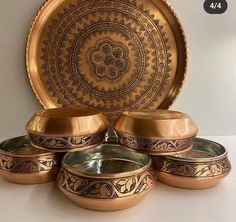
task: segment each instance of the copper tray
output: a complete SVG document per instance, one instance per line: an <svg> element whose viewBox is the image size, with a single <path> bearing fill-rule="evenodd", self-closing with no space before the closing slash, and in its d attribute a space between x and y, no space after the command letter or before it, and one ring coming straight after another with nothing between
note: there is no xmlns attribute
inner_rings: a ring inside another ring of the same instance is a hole
<svg viewBox="0 0 236 222"><path fill-rule="evenodd" d="M175 14L169 5L162 0L99 0L47 0L39 11L31 27L27 43L26 54L26 60L28 75L31 85L41 104L46 108L73 106L88 108L104 112L109 119L114 119L124 110L153 109L160 108L165 109L169 107L177 96L182 85L186 69L187 57L186 43L182 28Z"/></svg>

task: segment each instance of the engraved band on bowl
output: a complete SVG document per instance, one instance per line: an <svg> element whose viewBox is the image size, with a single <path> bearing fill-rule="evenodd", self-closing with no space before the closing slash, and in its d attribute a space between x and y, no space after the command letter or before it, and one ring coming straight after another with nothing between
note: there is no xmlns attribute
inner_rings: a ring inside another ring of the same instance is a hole
<svg viewBox="0 0 236 222"><path fill-rule="evenodd" d="M37 135L30 133L29 135L32 141L32 145L41 148L53 150L54 149L64 149L62 150L78 148L89 147L93 145L99 144L103 142L106 134L107 130L104 130L104 131L89 135L79 136L47 136Z"/></svg>

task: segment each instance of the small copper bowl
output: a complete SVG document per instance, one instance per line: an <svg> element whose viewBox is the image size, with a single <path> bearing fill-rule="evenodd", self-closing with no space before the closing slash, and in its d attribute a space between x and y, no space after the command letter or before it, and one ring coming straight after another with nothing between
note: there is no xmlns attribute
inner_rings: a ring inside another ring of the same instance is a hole
<svg viewBox="0 0 236 222"><path fill-rule="evenodd" d="M194 139L198 131L197 127L190 117L183 113L174 111L164 110L151 110L147 111L126 111L121 114L120 118L116 121L114 125L114 129L117 133L118 137L118 142L125 146L142 152L146 152L151 155L168 155L181 152L191 148Z"/></svg>
<svg viewBox="0 0 236 222"><path fill-rule="evenodd" d="M99 211L112 211L119 210L131 207L141 201L154 185L155 180L151 171L151 158L147 155L131 151L116 144L111 144L107 143L94 148L82 151L77 151L69 153L65 156L62 162L62 168L59 173L57 181L58 186L65 195L74 202L82 207Z"/></svg>
<svg viewBox="0 0 236 222"><path fill-rule="evenodd" d="M59 168L60 161L61 159L60 155L51 153L31 147L29 136L22 136L4 141L0 143L0 174L7 180L11 182L22 184L37 184L44 183L52 181L56 179Z"/></svg>
<svg viewBox="0 0 236 222"><path fill-rule="evenodd" d="M86 110L74 108L57 108L53 109L42 110L35 114L27 124L26 129L32 141L32 145L37 148L44 149L54 152L67 152L73 149L83 149L100 144L104 141L107 130L109 126L109 122L102 113L98 113L94 111L90 110Z"/></svg>
<svg viewBox="0 0 236 222"><path fill-rule="evenodd" d="M197 138L194 142L193 148L192 149L178 155L153 157L154 166L157 168L157 176L158 180L169 185L181 188L192 189L199 189L208 188L216 185L231 171L231 166L227 156L227 152L225 148L221 145L215 142L203 139Z"/></svg>

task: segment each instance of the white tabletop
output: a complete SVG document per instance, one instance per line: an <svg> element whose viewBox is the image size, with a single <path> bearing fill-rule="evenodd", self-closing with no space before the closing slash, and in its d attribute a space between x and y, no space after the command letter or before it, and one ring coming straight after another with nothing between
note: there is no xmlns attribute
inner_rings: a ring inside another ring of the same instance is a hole
<svg viewBox="0 0 236 222"><path fill-rule="evenodd" d="M236 175L235 171L236 163L236 136L228 136L226 137L206 137L216 141L224 145L228 150L233 169L231 173L222 183L215 187L204 190L186 190L174 188L160 183L158 183L154 190L145 198L143 202L132 208L121 211L108 213L106 212L97 212L84 209L77 206L65 197L57 188L55 183L51 183L40 185L20 185L9 183L0 177L0 221L5 222L13 222L17 221L32 222L63 222L73 222L75 221L88 222L92 221L97 222L115 222L119 221L126 222L147 222L151 221L170 222L223 222L236 222Z"/></svg>

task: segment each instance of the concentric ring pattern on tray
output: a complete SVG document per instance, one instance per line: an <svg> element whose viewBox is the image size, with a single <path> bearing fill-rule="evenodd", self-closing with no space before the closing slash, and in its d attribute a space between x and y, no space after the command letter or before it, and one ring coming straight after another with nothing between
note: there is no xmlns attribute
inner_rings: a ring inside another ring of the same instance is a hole
<svg viewBox="0 0 236 222"><path fill-rule="evenodd" d="M91 0L84 1L80 0L47 0L39 11L31 27L27 43L26 54L26 60L29 80L34 91L44 108L66 107L75 106L82 108L87 108L102 112L111 120L117 118L122 111L127 110L167 108L171 105L181 89L186 71L187 55L186 43L182 28L174 12L168 4L162 0L153 1L149 0L103 0L99 1Z"/></svg>

